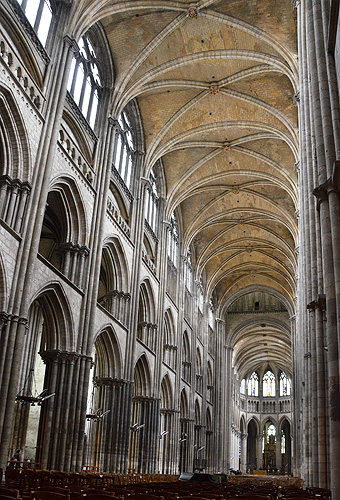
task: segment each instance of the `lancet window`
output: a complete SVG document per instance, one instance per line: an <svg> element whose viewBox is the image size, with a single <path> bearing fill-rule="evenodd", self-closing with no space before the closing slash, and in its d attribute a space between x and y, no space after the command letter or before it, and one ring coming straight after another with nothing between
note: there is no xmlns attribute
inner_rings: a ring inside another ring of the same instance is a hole
<svg viewBox="0 0 340 500"><path fill-rule="evenodd" d="M240 386L240 393L243 395L247 394L246 393L246 383L245 379L242 379Z"/></svg>
<svg viewBox="0 0 340 500"><path fill-rule="evenodd" d="M50 3L48 0L17 0L26 16L27 19L33 28L43 46L45 46L47 39L52 19L52 11Z"/></svg>
<svg viewBox="0 0 340 500"><path fill-rule="evenodd" d="M259 380L258 376L256 372L253 372L248 381L248 395L253 396L258 396L258 390Z"/></svg>
<svg viewBox="0 0 340 500"><path fill-rule="evenodd" d="M280 396L290 396L291 392L291 387L290 380L289 380L284 372L281 372L280 377Z"/></svg>
<svg viewBox="0 0 340 500"><path fill-rule="evenodd" d="M270 371L267 371L264 376L263 379L263 397L270 397L275 396L275 378L274 374Z"/></svg>
<svg viewBox="0 0 340 500"><path fill-rule="evenodd" d="M130 189L132 179L132 175L136 146L131 121L126 110L123 110L118 119L118 125L115 138L115 144L113 158L113 163L114 167L124 182L128 189Z"/></svg>
<svg viewBox="0 0 340 500"><path fill-rule="evenodd" d="M178 227L177 219L175 214L174 211L171 217L170 222L170 223L168 243L168 256L171 261L175 267L177 267L178 251L179 238Z"/></svg>
<svg viewBox="0 0 340 500"><path fill-rule="evenodd" d="M155 172L152 169L149 176L150 184L146 190L146 213L145 217L147 222L154 233L156 234L157 223L157 219L159 200L159 195L157 187Z"/></svg>
<svg viewBox="0 0 340 500"><path fill-rule="evenodd" d="M187 254L185 265L185 283L186 287L190 293L192 290L192 266L191 251L189 250Z"/></svg>
<svg viewBox="0 0 340 500"><path fill-rule="evenodd" d="M73 99L92 128L94 128L102 86L101 79L99 73L97 58L89 37L85 34L78 42L78 46L79 50L72 60L68 83L68 90Z"/></svg>

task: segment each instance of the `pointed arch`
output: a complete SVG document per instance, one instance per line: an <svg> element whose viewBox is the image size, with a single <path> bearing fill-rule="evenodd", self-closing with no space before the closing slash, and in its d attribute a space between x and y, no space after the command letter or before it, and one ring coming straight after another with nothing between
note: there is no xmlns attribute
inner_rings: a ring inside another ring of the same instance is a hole
<svg viewBox="0 0 340 500"><path fill-rule="evenodd" d="M169 409L173 408L173 392L169 376L170 375L166 374L165 375L162 380L161 385L161 409Z"/></svg>
<svg viewBox="0 0 340 500"><path fill-rule="evenodd" d="M183 334L182 354L182 357L183 361L188 362L192 361L191 360L191 355L190 342L187 330L185 330Z"/></svg>
<svg viewBox="0 0 340 500"><path fill-rule="evenodd" d="M181 392L180 399L180 414L181 418L188 418L189 414L189 409L188 398L187 393L185 388L183 388Z"/></svg>
<svg viewBox="0 0 340 500"><path fill-rule="evenodd" d="M7 175L12 179L19 179L24 182L29 181L31 176L31 163L28 142L28 134L18 108L11 92L0 84L0 176Z"/></svg>
<svg viewBox="0 0 340 500"><path fill-rule="evenodd" d="M142 322L151 323L155 323L155 303L154 296L151 284L149 279L147 279L141 284L140 289L139 305L138 314L138 323Z"/></svg>
<svg viewBox="0 0 340 500"><path fill-rule="evenodd" d="M43 316L42 341L40 351L50 350L71 351L75 350L75 329L70 304L61 284L53 281L37 293L33 299L31 304L36 303L40 308Z"/></svg>
<svg viewBox="0 0 340 500"><path fill-rule="evenodd" d="M172 312L170 308L168 308L164 316L163 352L163 362L172 368L176 370L177 354L177 348L175 338L175 326Z"/></svg>
<svg viewBox="0 0 340 500"><path fill-rule="evenodd" d="M81 193L75 180L68 176L63 176L54 179L51 184L50 192L58 192L62 198L62 201L66 212L67 220L67 232L65 241L69 241L79 245L84 245L88 243L88 238L89 230L87 222L85 206Z"/></svg>
<svg viewBox="0 0 340 500"><path fill-rule="evenodd" d="M125 306L130 297L128 293L129 287L129 276L127 260L123 247L118 237L109 237L104 242L102 252L102 258L99 278L98 293L97 301L107 310L121 321L126 324L126 307L118 307L122 301Z"/></svg>
<svg viewBox="0 0 340 500"><path fill-rule="evenodd" d="M96 354L96 364L97 362L96 376L103 378L121 378L122 374L122 359L120 346L114 330L111 325L106 325L98 334L94 343Z"/></svg>
<svg viewBox="0 0 340 500"><path fill-rule="evenodd" d="M164 318L164 343L170 345L175 345L175 329L173 316L172 312L170 308L168 308L165 313Z"/></svg>
<svg viewBox="0 0 340 500"><path fill-rule="evenodd" d="M87 225L84 204L78 188L74 180L65 176L55 179L47 198L46 208L40 238L39 249L39 253L55 267L63 273L68 278L81 288L83 287L83 274L85 264L89 251L86 245L89 233Z"/></svg>
<svg viewBox="0 0 340 500"><path fill-rule="evenodd" d="M134 396L151 396L151 376L149 364L147 358L143 353L138 360L135 366L134 373Z"/></svg>
<svg viewBox="0 0 340 500"><path fill-rule="evenodd" d="M196 399L195 402L195 424L196 426L200 426L201 424L201 407L200 403L198 399Z"/></svg>

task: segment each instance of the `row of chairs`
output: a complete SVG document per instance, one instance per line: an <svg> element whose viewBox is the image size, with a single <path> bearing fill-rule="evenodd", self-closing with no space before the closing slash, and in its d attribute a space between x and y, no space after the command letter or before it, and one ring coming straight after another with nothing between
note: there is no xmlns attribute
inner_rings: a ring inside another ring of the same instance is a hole
<svg viewBox="0 0 340 500"><path fill-rule="evenodd" d="M227 500L231 499L254 500L303 500L307 499L320 500L331 500L330 491L319 488L310 488L304 490L295 486L280 487L268 481L260 485L250 478L241 484L229 483L198 483L177 481L168 482L131 483L127 486L105 482L101 484L68 485L56 486L50 483L46 484L28 481L25 488L17 490L21 497L33 500L46 500L32 495L43 495L46 490L50 494L62 495L66 498L57 497L53 500L81 500L85 498L89 500L204 500ZM13 489L13 484L6 484Z"/></svg>

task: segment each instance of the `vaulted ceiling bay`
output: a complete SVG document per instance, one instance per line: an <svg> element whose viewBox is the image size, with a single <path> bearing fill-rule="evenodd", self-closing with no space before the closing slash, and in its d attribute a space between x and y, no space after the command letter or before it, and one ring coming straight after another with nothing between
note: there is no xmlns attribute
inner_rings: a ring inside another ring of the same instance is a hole
<svg viewBox="0 0 340 500"><path fill-rule="evenodd" d="M146 177L159 159L163 162L166 184L167 217L176 209L181 215L181 232L186 250L194 243L198 265L196 280L204 273L209 296L213 296L221 317L226 314L234 298L265 292L267 297L277 297L276 306L266 311L276 313L278 305L286 312L286 321L270 321L265 327L269 349L259 349L258 339L262 338L264 327L254 319L244 325L234 339L235 361L279 362L283 357L290 366L290 337L287 326L294 309L298 236L298 199L296 163L298 159L298 118L294 98L297 88L297 63L296 24L291 0L229 1L203 0L193 3L188 1L142 0L105 2L93 0L82 4L84 15L91 9L93 22L100 21L105 29L114 60L116 75L112 112L116 117L131 99L138 99L145 137L145 168L142 174ZM78 20L79 34L89 27Z"/></svg>

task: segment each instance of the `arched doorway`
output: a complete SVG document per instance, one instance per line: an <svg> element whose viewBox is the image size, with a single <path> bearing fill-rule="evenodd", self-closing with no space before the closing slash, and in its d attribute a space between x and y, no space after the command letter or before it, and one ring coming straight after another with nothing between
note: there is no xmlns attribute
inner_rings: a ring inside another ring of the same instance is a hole
<svg viewBox="0 0 340 500"><path fill-rule="evenodd" d="M291 427L289 421L286 419L284 419L281 425L281 436L280 434L281 440L281 474L291 474L291 457L292 459L291 452Z"/></svg>
<svg viewBox="0 0 340 500"><path fill-rule="evenodd" d="M250 473L253 473L254 469L257 469L259 465L257 459L256 447L257 437L258 432L257 431L257 425L254 419L251 419L248 424L248 428L247 432L248 436L247 441L247 455L246 466Z"/></svg>

